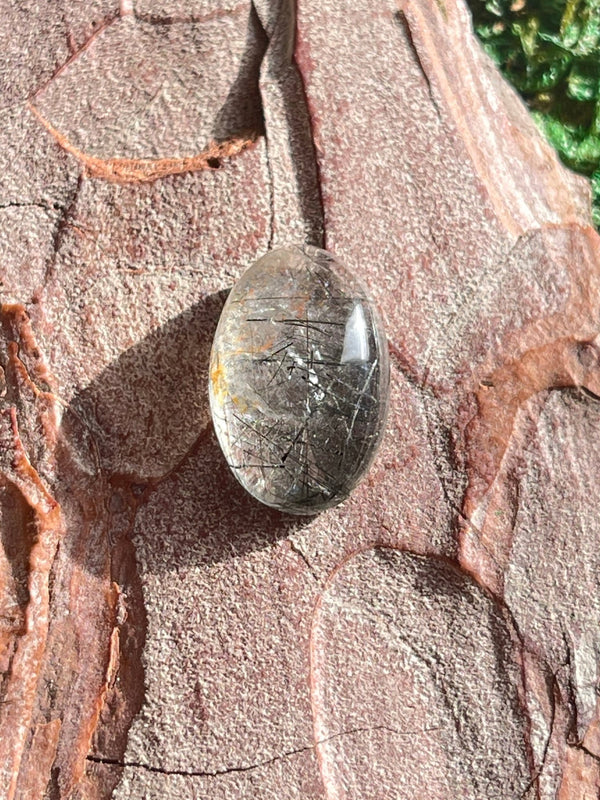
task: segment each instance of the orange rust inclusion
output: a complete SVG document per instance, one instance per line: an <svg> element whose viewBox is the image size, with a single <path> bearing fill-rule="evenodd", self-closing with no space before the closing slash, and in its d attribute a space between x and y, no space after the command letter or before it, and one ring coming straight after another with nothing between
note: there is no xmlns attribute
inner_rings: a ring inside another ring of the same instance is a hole
<svg viewBox="0 0 600 800"><path fill-rule="evenodd" d="M216 359L214 364L211 369L210 375L210 379L213 391L216 396L221 399L224 399L226 395L226 383L224 369L220 360Z"/></svg>

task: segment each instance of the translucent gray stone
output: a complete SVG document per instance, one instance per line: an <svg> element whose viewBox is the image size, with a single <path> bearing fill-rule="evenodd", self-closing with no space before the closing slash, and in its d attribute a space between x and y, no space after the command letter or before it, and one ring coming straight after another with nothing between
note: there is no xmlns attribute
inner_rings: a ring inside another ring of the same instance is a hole
<svg viewBox="0 0 600 800"><path fill-rule="evenodd" d="M214 425L223 452L238 481L255 497L267 505L295 514L311 514L342 502L365 474L375 454L385 424L389 390L389 370L387 345L378 313L359 281L326 251L306 246L273 250L248 269L231 292L221 314L211 353L209 396Z"/></svg>

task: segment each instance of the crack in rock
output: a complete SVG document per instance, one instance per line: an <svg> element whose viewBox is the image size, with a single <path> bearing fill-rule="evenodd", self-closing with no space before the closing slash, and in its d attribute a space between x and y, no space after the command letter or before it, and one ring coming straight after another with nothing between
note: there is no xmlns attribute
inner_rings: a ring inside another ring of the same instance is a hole
<svg viewBox="0 0 600 800"><path fill-rule="evenodd" d="M418 730L402 731L386 725L382 725L357 727L332 734L318 741L313 744L294 749L253 764L228 767L212 770L172 770L136 761L122 761L115 759L91 755L86 756L88 762L122 768L140 769L157 774L173 776L211 778L230 774L248 772L277 762L298 755L315 750L315 748L332 740L359 733L364 733L384 731L400 736L414 736L424 732L430 732L439 730L439 726Z"/></svg>

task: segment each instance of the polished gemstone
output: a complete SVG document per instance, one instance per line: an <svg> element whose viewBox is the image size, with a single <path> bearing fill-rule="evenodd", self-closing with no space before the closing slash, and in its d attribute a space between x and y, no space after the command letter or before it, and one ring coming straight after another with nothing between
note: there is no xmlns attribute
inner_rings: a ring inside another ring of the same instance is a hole
<svg viewBox="0 0 600 800"><path fill-rule="evenodd" d="M228 464L242 485L259 501L290 513L312 514L343 501L364 476L374 456L384 427L388 401L389 373L387 346L379 316L360 281L327 252L308 245L273 250L250 267L232 290L223 309L212 348L210 371L210 403L216 433Z"/></svg>

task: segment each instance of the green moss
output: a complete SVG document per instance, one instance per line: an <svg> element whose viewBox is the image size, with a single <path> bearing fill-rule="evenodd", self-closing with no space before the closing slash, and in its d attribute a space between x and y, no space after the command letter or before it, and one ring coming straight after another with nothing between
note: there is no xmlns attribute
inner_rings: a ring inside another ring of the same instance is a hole
<svg viewBox="0 0 600 800"><path fill-rule="evenodd" d="M519 91L528 104L538 125L556 149L564 163L574 170L591 178L593 193L593 215L596 226L600 228L600 0L469 0L475 29L487 51L507 78Z"/></svg>

